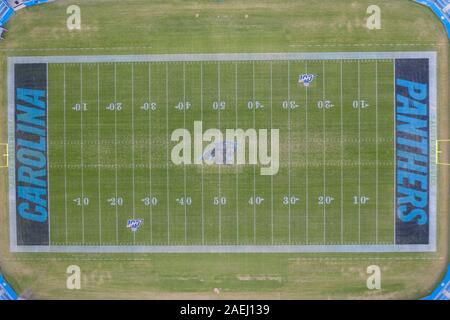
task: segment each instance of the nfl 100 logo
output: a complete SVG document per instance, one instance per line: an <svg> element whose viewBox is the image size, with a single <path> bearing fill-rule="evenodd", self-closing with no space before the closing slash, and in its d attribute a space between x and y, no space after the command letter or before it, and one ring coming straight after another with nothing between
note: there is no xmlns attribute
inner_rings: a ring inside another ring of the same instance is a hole
<svg viewBox="0 0 450 320"><path fill-rule="evenodd" d="M142 224L145 221L142 219L137 219L139 220L133 219L129 219L127 223L127 228L134 232L136 232Z"/></svg>
<svg viewBox="0 0 450 320"><path fill-rule="evenodd" d="M308 87L313 80L314 80L316 76L314 74L310 74L307 73L299 75L298 83L302 83L304 86L304 87Z"/></svg>

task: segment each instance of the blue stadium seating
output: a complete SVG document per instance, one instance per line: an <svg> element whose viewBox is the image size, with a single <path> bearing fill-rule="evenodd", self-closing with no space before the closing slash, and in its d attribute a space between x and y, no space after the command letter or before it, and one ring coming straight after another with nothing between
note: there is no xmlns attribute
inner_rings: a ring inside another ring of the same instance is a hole
<svg viewBox="0 0 450 320"><path fill-rule="evenodd" d="M55 0L0 0L0 39L2 39L2 35L5 30L4 26L9 20L15 11L19 10L26 7L30 7L36 5L53 1Z"/></svg>
<svg viewBox="0 0 450 320"><path fill-rule="evenodd" d="M450 39L450 0L413 0L416 2L429 7L439 18L446 28L449 39Z"/></svg>
<svg viewBox="0 0 450 320"><path fill-rule="evenodd" d="M2 26L9 20L11 16L14 12L15 11L11 8L6 0L0 0L0 26Z"/></svg>
<svg viewBox="0 0 450 320"><path fill-rule="evenodd" d="M450 300L450 267L449 265L446 276L444 278L439 284L432 294L422 299L425 300Z"/></svg>
<svg viewBox="0 0 450 320"><path fill-rule="evenodd" d="M17 300L18 298L17 294L14 291L9 285L0 273L0 300Z"/></svg>

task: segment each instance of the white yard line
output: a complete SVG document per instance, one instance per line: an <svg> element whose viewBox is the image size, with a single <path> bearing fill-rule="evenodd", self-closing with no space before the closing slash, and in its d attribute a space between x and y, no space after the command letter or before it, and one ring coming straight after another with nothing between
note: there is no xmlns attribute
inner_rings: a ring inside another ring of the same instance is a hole
<svg viewBox="0 0 450 320"><path fill-rule="evenodd" d="M236 184L235 190L236 202L236 235L237 245L239 242L239 175L237 161L237 155L235 156L236 166L235 170ZM235 127L238 128L238 69L238 65L236 62L235 64Z"/></svg>
<svg viewBox="0 0 450 320"><path fill-rule="evenodd" d="M325 200L326 194L326 123L325 108L326 90L325 75L326 77L325 70L325 61L322 62L323 82L323 94L322 98L323 104L322 113L323 135L323 151L322 149L323 155L323 196ZM325 245L326 243L326 202L324 202L323 207L323 223L324 221L323 230L323 241Z"/></svg>
<svg viewBox="0 0 450 320"><path fill-rule="evenodd" d="M253 168L253 240L255 244L256 242L256 165L254 165ZM253 106L253 128L256 128L256 112L255 91L255 63L256 62L252 61L252 84Z"/></svg>
<svg viewBox="0 0 450 320"><path fill-rule="evenodd" d="M291 196L291 108L288 108L288 193L289 197L288 206L288 240L290 244L291 242L291 206L290 202ZM287 64L287 82L288 98L289 103L290 101L291 92L290 85L290 61L288 61Z"/></svg>
<svg viewBox="0 0 450 320"><path fill-rule="evenodd" d="M379 214L378 200L379 194L379 153L378 132L378 62L379 61L375 60L375 86L376 84L375 90L375 94L376 104L375 102L376 110L376 164L376 197L375 201L376 211L376 219L375 223L376 231L375 238L376 236L376 243L378 243L378 232L379 234L378 226L379 220L378 222Z"/></svg>
<svg viewBox="0 0 450 320"><path fill-rule="evenodd" d="M183 127L186 128L186 77L185 62L183 62L183 101L184 105L183 114ZM184 241L186 245L187 243L187 206L185 203L184 208ZM186 165L183 161L183 172L184 194L184 198L186 202L187 197L186 190L187 186L186 177ZM185 149L187 149L186 142L186 140L184 140L185 145L184 146Z"/></svg>
<svg viewBox="0 0 450 320"><path fill-rule="evenodd" d="M84 111L83 94L83 66L84 65L80 64L80 119L81 135L80 133L81 139L80 149L81 167L81 196L82 230L82 242L84 245L85 241L85 220L84 213L85 215L84 208L84 166L83 139L83 115Z"/></svg>
<svg viewBox="0 0 450 320"><path fill-rule="evenodd" d="M131 66L131 96L132 124L131 128L132 134L132 211L133 219L137 218L136 217L135 212L135 204L136 206L135 199L135 134L134 113L134 105L135 101L134 92L134 63L132 63ZM135 245L136 239L136 234L137 233L133 232L133 242Z"/></svg>
<svg viewBox="0 0 450 320"><path fill-rule="evenodd" d="M218 205L219 217L219 242L221 245L222 241L222 227L221 196L221 167L223 162L224 156L224 144L222 140L221 143L222 145L221 150L220 159L218 167L218 191L219 201ZM217 70L218 74L217 78L218 100L218 127L220 131L221 129L221 109L220 104L221 106L221 75L220 60L217 64Z"/></svg>
<svg viewBox="0 0 450 320"><path fill-rule="evenodd" d="M435 59L436 55L435 51L406 51L402 52L396 51L392 52L318 52L296 53L240 53L218 54L172 54L150 55L103 55L81 56L25 56L8 58L8 62L13 64L22 63L90 63L105 62L109 63L128 62L177 62L188 61L192 62L209 61L265 61L276 60L280 61L293 60L332 60L341 59L346 60L377 59L428 58Z"/></svg>
<svg viewBox="0 0 450 320"><path fill-rule="evenodd" d="M272 130L273 126L273 63L274 62L270 61L270 127ZM274 244L274 190L274 186L273 175L271 175L271 243Z"/></svg>
<svg viewBox="0 0 450 320"><path fill-rule="evenodd" d="M358 218L358 243L362 242L361 241L361 205L360 201L361 197L361 108L360 85L360 61L359 59L357 63L358 77L358 164Z"/></svg>
<svg viewBox="0 0 450 320"><path fill-rule="evenodd" d="M201 169L201 224L202 242L202 246L205 242L204 227L204 167L203 162L202 160ZM200 91L200 111L201 122L203 122L203 62L201 62L200 65L200 84L201 82Z"/></svg>
<svg viewBox="0 0 450 320"><path fill-rule="evenodd" d="M344 234L343 236L344 230L344 191L343 168L344 156L343 129L343 111L344 107L343 102L343 62L341 59L340 64L340 109L341 107L340 114L340 137L341 141L340 142L341 146L340 150L341 154L341 166L340 171L341 183L341 208L340 212L341 218L340 234L341 242L342 244L344 241Z"/></svg>
<svg viewBox="0 0 450 320"><path fill-rule="evenodd" d="M148 160L149 164L149 196L151 202L149 206L150 222L150 243L153 244L153 206L152 201L153 203L152 184L152 119L151 114L153 110L149 109L148 116L149 127L148 128L148 138L149 156ZM151 95L151 65L149 62L148 67L148 98L149 108L152 102Z"/></svg>
<svg viewBox="0 0 450 320"><path fill-rule="evenodd" d="M100 245L102 242L102 221L101 200L101 172L100 163L101 165L100 156L100 70L99 72L100 66L101 65L97 64L97 153L98 175L98 200L99 222L99 239Z"/></svg>
<svg viewBox="0 0 450 320"><path fill-rule="evenodd" d="M305 159L305 187L305 207L306 211L305 224L305 230L306 244L310 243L309 242L309 170L308 172L309 164L309 159L308 150L309 145L308 138L309 140L308 129L308 87L305 87ZM308 73L308 62L306 59L305 64L305 73Z"/></svg>
<svg viewBox="0 0 450 320"><path fill-rule="evenodd" d="M116 241L117 245L119 243L118 228L118 206L117 202L118 196L118 168L117 157L118 153L117 148L117 97L117 66L115 62L114 64L114 105L115 103L114 110L114 125L115 157L115 200L116 206L115 204L116 226Z"/></svg>
<svg viewBox="0 0 450 320"><path fill-rule="evenodd" d="M165 64L166 70L166 77L165 81L166 85L165 91L166 95L166 189L167 211L167 236L168 246L170 243L170 209L169 182L169 90L168 86L169 82L168 65L167 61Z"/></svg>
<svg viewBox="0 0 450 320"><path fill-rule="evenodd" d="M67 201L67 142L67 137L66 121L67 123L66 116L66 66L64 63L63 67L63 71L64 93L64 106L63 104L64 112L64 121L63 119L64 127L64 198L65 224L65 239L66 245L68 242L68 222Z"/></svg>

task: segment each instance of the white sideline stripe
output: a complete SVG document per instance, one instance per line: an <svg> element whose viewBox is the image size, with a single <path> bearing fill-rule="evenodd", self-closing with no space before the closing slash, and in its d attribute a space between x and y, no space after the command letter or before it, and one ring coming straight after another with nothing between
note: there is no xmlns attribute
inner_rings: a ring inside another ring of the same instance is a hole
<svg viewBox="0 0 450 320"><path fill-rule="evenodd" d="M11 246L11 252L42 252L65 253L317 253L322 253L371 252L375 253L380 252L430 252L435 251L434 246L424 245L271 245L267 246L243 245L212 246L208 245L204 246L189 246L126 246Z"/></svg>
<svg viewBox="0 0 450 320"><path fill-rule="evenodd" d="M337 56L333 59L371 59L369 56L372 56L372 59L390 58L392 59L409 57L412 58L419 58L421 57L430 59L430 124L431 136L436 137L436 72L436 52L421 52L417 53L411 52L384 52L386 53L343 53L339 56ZM436 192L434 183L436 183L436 173L435 162L431 161L432 165L431 167L430 206L430 245L426 246L420 245L406 246L408 245L382 245L381 248L386 248L386 252L390 252L389 250L399 251L406 250L406 252L421 250L426 251L432 251L436 249L436 220L435 204L433 200L435 201ZM8 124L9 140L13 142L9 144L11 150L10 154L13 161L10 167L10 186L14 187L12 190L15 190L15 181L11 179L14 177L14 171L11 175L11 170L14 166L14 155L12 147L14 144L14 132L13 124L10 116ZM20 57L18 58L8 58L8 86L13 88L14 82L13 65L22 59L43 59L49 57ZM12 193L10 188L10 204L14 204L14 206L10 206L10 225L12 231L16 231L15 202L15 194L11 198ZM14 115L14 92L9 89L8 100L8 115ZM17 249L17 251L28 248L27 246L23 246L17 247L17 234L14 232L10 237L12 249ZM320 53L307 59L314 60L327 60L332 59L329 53L324 53L322 57ZM53 246L41 246L47 249L55 247L57 251L61 248L75 248L78 246L65 246L59 247ZM128 246L112 246L115 247L125 248L126 252L134 252L132 251L137 248L131 248ZM337 246L333 245L332 248L341 248L343 251L346 248L355 248L355 246ZM242 61L242 54L239 59L234 58L226 61ZM430 150L430 158L434 159L435 153ZM348 54L352 55L357 54L359 57L348 58ZM276 59L267 59L267 55L262 55L266 58L260 60L278 60ZM266 246L250 246L257 248L266 248ZM55 57L65 60L61 62L67 62L65 57ZM111 61L101 60L96 62L113 62ZM281 246L269 246L272 248L278 248ZM78 62L85 62L82 57ZM210 248L215 248L218 246L206 246ZM432 142L430 149L435 148ZM248 246L237 246L237 248L242 247L246 248ZM143 57L141 56L126 56L129 57ZM194 248L197 246L187 246L190 248ZM33 246L33 248L39 248L40 246ZM319 246L321 249L327 246ZM320 250L316 250L312 252L320 252ZM291 246L298 248L302 246ZM106 59L107 55L101 58ZM364 250L360 250L357 252L366 251ZM203 55L194 55L197 57ZM188 62L193 60L184 60ZM27 61L31 63L36 61ZM228 251L219 251L223 253ZM309 251L300 251L304 253ZM309 55L307 54L298 54L301 55ZM88 247L92 249L96 247ZM215 57L216 61L219 58ZM282 54L281 55L286 56L286 54ZM314 246L307 246L311 248ZM124 55L120 58L123 59ZM150 56L154 58L156 56ZM146 248L144 245L142 248ZM375 248L373 245L371 248Z"/></svg>
<svg viewBox="0 0 450 320"><path fill-rule="evenodd" d="M446 12L450 11L450 3L446 5L443 9L444 12Z"/></svg>
<svg viewBox="0 0 450 320"><path fill-rule="evenodd" d="M282 60L346 60L383 59L410 58L436 58L436 51L411 51L409 52L333 52L329 53L325 52L313 53L241 53L219 54L180 54L146 55L110 55L88 56L35 56L9 57L7 62L14 63L95 63L102 62L107 63L130 62L168 62L199 61L259 61Z"/></svg>

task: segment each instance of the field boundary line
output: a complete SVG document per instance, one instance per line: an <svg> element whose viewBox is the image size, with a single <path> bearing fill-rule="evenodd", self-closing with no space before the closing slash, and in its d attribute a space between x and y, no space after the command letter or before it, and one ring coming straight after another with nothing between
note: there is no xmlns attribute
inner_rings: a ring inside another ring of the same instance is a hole
<svg viewBox="0 0 450 320"><path fill-rule="evenodd" d="M171 245L135 246L131 245L93 246L80 245L58 246L16 246L12 248L11 252L58 253L388 253L397 252L410 253L415 252L417 253L434 252L434 247L429 245L368 245L364 244L344 245L323 245L319 244L309 245L291 245L288 244L284 245Z"/></svg>
<svg viewBox="0 0 450 320"><path fill-rule="evenodd" d="M74 47L66 48L68 47L50 48L4 48L0 49L0 52L28 51L76 51L78 50L83 51L106 50L118 50L153 49L153 46L128 46L124 47L80 47L78 48ZM377 43L355 44L340 44L336 43L332 44L315 44L311 43L307 44L288 44L289 47L343 47L363 47L386 46L443 46L448 45L444 42L440 43Z"/></svg>
<svg viewBox="0 0 450 320"><path fill-rule="evenodd" d="M233 61L266 61L275 60L279 61L288 60L311 60L315 61L330 60L360 60L383 59L418 58L436 59L436 51L389 51L384 52L321 52L317 53L311 52L269 53L237 53L215 54L170 54L148 55L104 55L82 56L26 56L8 57L8 62L13 64L24 63L96 63L100 62L107 63L118 63L125 62L129 63L148 62L160 62L160 63L189 61L193 62L206 61L220 61L224 62Z"/></svg>
<svg viewBox="0 0 450 320"><path fill-rule="evenodd" d="M402 261L438 261L445 260L445 257L313 257L303 258L287 258L288 262L318 261L362 261L369 260ZM0 261L39 261L43 262L54 261L74 261L75 258L78 261L146 261L150 262L154 260L150 258L79 258L69 257L65 258L61 257L50 257L46 258L5 258Z"/></svg>

